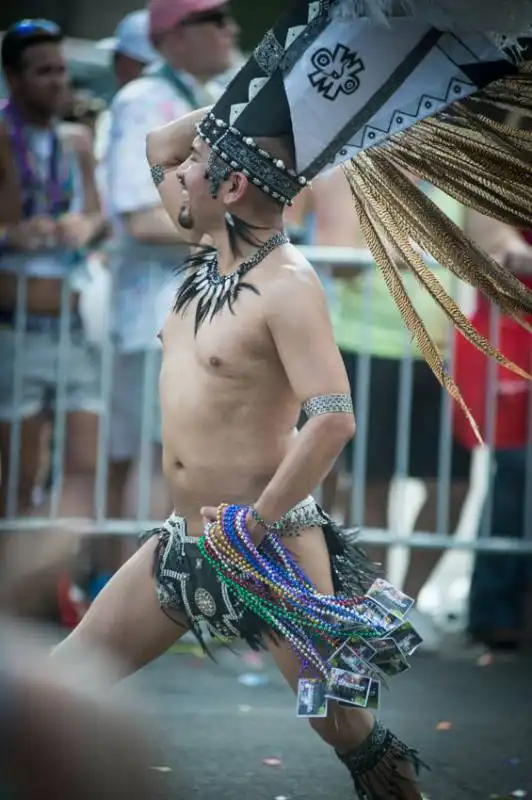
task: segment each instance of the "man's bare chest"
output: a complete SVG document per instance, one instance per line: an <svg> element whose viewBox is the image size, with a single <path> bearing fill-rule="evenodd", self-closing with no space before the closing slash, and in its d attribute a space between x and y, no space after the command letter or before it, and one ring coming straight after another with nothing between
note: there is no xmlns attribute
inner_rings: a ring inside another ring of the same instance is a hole
<svg viewBox="0 0 532 800"><path fill-rule="evenodd" d="M278 359L269 330L260 312L260 301L258 297L240 298L232 310L225 308L217 314L204 320L196 330L196 303L192 302L185 310L172 313L167 320L162 333L165 360L171 361L175 365L182 365L183 369L200 369L206 373L232 379L252 377L277 369Z"/></svg>

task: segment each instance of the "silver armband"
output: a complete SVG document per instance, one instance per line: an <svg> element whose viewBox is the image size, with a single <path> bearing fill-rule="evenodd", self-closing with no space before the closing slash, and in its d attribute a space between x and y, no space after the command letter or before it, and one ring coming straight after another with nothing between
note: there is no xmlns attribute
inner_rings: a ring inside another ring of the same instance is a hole
<svg viewBox="0 0 532 800"><path fill-rule="evenodd" d="M348 394L332 394L328 395L321 395L310 398L302 404L302 410L309 419L316 416L332 413L344 413L353 414L354 410L351 396Z"/></svg>
<svg viewBox="0 0 532 800"><path fill-rule="evenodd" d="M161 165L157 164L153 164L150 168L151 175L153 180L156 187L164 181L165 177L165 173L164 169Z"/></svg>

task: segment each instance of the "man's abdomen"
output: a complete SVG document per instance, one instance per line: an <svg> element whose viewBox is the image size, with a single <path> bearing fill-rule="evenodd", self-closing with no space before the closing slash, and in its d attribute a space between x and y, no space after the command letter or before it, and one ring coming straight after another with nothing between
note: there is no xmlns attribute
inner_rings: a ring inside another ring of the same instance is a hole
<svg viewBox="0 0 532 800"><path fill-rule="evenodd" d="M233 447L223 435L223 441L210 441L199 436L193 453L189 446L185 448L174 448L165 442L163 446L163 467L176 513L188 518L190 535L202 534L200 509L204 506L217 507L220 503L251 504L256 502L280 465L293 439L294 433L285 436L280 440L274 441L265 433L263 442L256 436L247 445L239 440Z"/></svg>

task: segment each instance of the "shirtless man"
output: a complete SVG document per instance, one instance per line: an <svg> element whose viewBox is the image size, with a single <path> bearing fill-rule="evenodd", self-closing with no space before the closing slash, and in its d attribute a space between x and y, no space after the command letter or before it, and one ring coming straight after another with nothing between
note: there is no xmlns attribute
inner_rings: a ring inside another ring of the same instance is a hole
<svg viewBox="0 0 532 800"><path fill-rule="evenodd" d="M156 538L147 541L102 591L80 625L56 650L57 659L95 643L121 657L125 676L160 655L199 618L218 626L224 614L235 610L228 601L223 611L202 607L197 597L191 599L176 576L181 548L191 544L178 533L182 524L193 541L203 534L205 522L214 519L217 506L224 502L252 505L263 521L283 520L284 542L320 593L334 594L328 549L321 527L326 519L308 496L327 473L356 428L351 407L331 398L349 398L349 387L342 360L335 344L322 287L310 265L283 236L283 207L250 183L242 172L232 172L212 197L212 183L206 177L211 149L196 133L196 125L207 113L200 109L148 136L148 156L165 207L184 237L194 243L207 236L218 252L218 268L225 290L227 277L256 261L242 284L250 284L254 290L242 289L231 311L227 304L197 327L196 314L202 298L192 296L187 304L186 281L178 295L180 310L169 315L161 333L163 357L160 385L163 431L163 463L176 511ZM310 720L311 727L334 749L352 772L357 789L371 797L384 797L372 786L386 775L401 798L421 798L410 773L414 754L382 728L368 711L331 704L328 718ZM291 688L296 690L302 666L288 643L265 636L263 641ZM295 430L302 405L312 398L329 397L329 413L312 415L299 434ZM259 540L266 531L251 513L248 519L251 534ZM225 222L228 213L241 234L236 238ZM276 144L267 141L275 155L290 159L290 152L275 152ZM202 572L196 559L196 579ZM199 612L190 611L195 599Z"/></svg>
<svg viewBox="0 0 532 800"><path fill-rule="evenodd" d="M73 265L101 229L102 222L94 180L93 165L86 139L79 136L79 128L58 125L57 117L63 106L67 80L61 30L53 23L45 20L23 20L11 26L2 39L2 67L11 96L0 114L0 343L3 361L0 377L0 448L6 476L0 491L0 515L10 517L30 513L32 496L43 460L39 443L57 401L57 371L61 347L59 340L63 287L68 280L67 303L71 314L64 393L65 431L64 475L60 499L60 513L68 517L93 515L93 483L101 403L97 360L86 340L80 313L80 288ZM25 328L21 344L17 330L19 289L22 276L26 276ZM18 452L11 453L13 425L20 421Z"/></svg>
<svg viewBox="0 0 532 800"><path fill-rule="evenodd" d="M210 113L194 112L148 136L148 155L154 179L169 216L189 242L211 241L212 249L195 252L162 333L163 361L160 384L164 467L176 511L108 584L79 626L56 651L56 659L72 657L81 646L103 645L122 660L124 675L134 671L165 651L185 629L201 635L201 622L217 635L240 636L255 644L259 635L292 689L296 689L303 665L285 637L273 638L240 593L226 587L228 532L213 520L221 503L238 504L246 518L237 534L246 537L247 552L274 526L281 540L278 554L292 553L325 606L331 597L365 593L362 566L348 540L308 496L324 477L355 430L347 377L333 335L322 288L308 262L288 243L283 231L283 210L306 184L335 159L350 155L345 145L354 130L368 119L365 108L362 121L357 116L358 73L338 83L330 79L331 45L337 53L360 47L360 26L329 16L325 5L301 1L285 14L263 38L246 65ZM328 715L308 721L348 767L361 800L421 800L413 768L420 765L416 754L374 720L368 710L330 703ZM271 601L272 614L310 619L288 592ZM364 184L352 187L359 210L374 184L354 174L356 158L349 177ZM378 94L387 102L397 84L396 64L391 64ZM446 57L445 86L458 69L454 59ZM416 23L403 52L410 53L420 34ZM423 92L434 86L434 71L427 67ZM299 434L294 431L302 407L308 419ZM370 611L362 617L367 633L374 631ZM236 578L250 587L246 563ZM205 541L224 551L216 562ZM379 35L401 36L401 30L379 28ZM346 103L330 104L343 91ZM365 69L353 56L352 70ZM486 80L494 75L487 61ZM357 164L368 165L368 155Z"/></svg>

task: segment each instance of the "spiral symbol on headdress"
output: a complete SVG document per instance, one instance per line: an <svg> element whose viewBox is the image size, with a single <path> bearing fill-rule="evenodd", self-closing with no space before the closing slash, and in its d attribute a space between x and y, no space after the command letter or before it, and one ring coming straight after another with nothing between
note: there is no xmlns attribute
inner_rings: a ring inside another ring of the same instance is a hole
<svg viewBox="0 0 532 800"><path fill-rule="evenodd" d="M351 94L359 87L360 83L359 79L355 77L349 77L343 81L342 87L342 91L346 94Z"/></svg>
<svg viewBox="0 0 532 800"><path fill-rule="evenodd" d="M351 95L360 87L359 73L364 71L365 66L358 54L342 44L337 44L333 50L323 47L315 51L311 58L311 62L313 70L309 72L308 79L322 97L330 101L335 101L340 94Z"/></svg>
<svg viewBox="0 0 532 800"><path fill-rule="evenodd" d="M321 48L314 53L311 60L313 65L316 69L322 70L326 70L331 64L333 59L332 55L329 50L325 48Z"/></svg>

